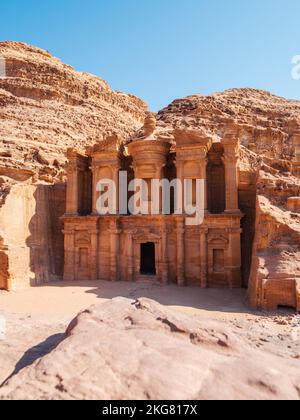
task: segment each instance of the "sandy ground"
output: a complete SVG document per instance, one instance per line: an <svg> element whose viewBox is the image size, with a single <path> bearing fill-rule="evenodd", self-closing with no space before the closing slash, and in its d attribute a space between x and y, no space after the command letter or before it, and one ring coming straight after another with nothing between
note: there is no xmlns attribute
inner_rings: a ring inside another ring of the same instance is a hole
<svg viewBox="0 0 300 420"><path fill-rule="evenodd" d="M194 288L179 288L175 286L163 286L146 282L138 283L79 282L75 283L53 283L19 292L0 292L0 385L11 375L52 350L64 337L64 333L70 321L81 311L92 305L120 296L135 299L141 297L148 297L177 310L187 312L198 316L215 319L231 324L234 329L249 345L261 348L284 357L298 358L300 364L300 316L291 311L285 310L270 314L251 310L247 305L246 292L242 290L218 290Z"/></svg>

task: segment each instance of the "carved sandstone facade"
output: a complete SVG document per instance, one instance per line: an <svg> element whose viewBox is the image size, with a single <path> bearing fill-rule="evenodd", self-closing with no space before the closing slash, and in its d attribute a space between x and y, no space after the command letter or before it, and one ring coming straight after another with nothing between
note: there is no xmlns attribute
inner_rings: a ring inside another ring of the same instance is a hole
<svg viewBox="0 0 300 420"><path fill-rule="evenodd" d="M242 214L239 209L238 198L238 177L237 168L239 156L239 144L238 133L234 127L229 128L221 143L214 143L197 131L175 131L174 137L168 133L157 132L153 117L148 115L143 132L139 134L126 145L120 145L118 139L114 136L81 154L72 149L68 151L67 211L64 217L65 255L65 264L64 277L65 281L84 280L138 281L150 277L164 284L171 282L180 285L198 285L202 287L241 287L241 222ZM187 226L185 215L124 215L98 216L96 205L99 195L96 186L100 179L113 179L118 186L119 170L127 170L129 180L136 178L143 179L148 182L154 179L204 179L205 187L205 221L199 226Z"/></svg>

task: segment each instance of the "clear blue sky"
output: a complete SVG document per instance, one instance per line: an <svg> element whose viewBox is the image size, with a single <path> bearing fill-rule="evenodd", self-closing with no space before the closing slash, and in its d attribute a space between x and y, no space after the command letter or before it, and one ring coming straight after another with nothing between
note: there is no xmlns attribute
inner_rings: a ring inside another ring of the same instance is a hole
<svg viewBox="0 0 300 420"><path fill-rule="evenodd" d="M7 1L1 0L0 17L0 39L23 41L47 49L54 55L78 69L101 76L115 89L135 94L148 102L150 107L154 111L164 107L174 99L196 93L207 94L233 87L252 87L265 89L286 97L300 99L300 82L291 78L291 60L294 55L300 55L300 0L84 0L15 0Z"/></svg>

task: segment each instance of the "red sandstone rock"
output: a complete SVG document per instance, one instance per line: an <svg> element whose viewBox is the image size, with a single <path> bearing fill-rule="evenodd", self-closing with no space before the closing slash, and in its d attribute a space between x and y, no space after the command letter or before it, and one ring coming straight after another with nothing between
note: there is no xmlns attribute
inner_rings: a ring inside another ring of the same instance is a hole
<svg viewBox="0 0 300 420"><path fill-rule="evenodd" d="M87 145L92 144L113 132L123 136L129 135L140 126L148 106L143 101L133 96L112 90L104 80L88 74L77 72L70 66L66 65L46 51L19 42L0 42L0 56L5 59L7 78L0 79L0 175L2 166L12 168L17 172L17 168L34 170L39 176L46 166L53 179L59 178L61 170L65 162L65 152L68 147L76 147L85 149Z"/></svg>
<svg viewBox="0 0 300 420"><path fill-rule="evenodd" d="M275 96L268 92L252 89L234 89L208 96L196 95L177 100L158 113L158 120L160 125L171 125L176 128L200 128L208 135L219 140L225 133L228 123L233 119L240 127L240 137L242 145L264 157L279 159L290 159L295 155L293 136L299 129L300 119L300 102L295 100L288 100Z"/></svg>
<svg viewBox="0 0 300 420"><path fill-rule="evenodd" d="M64 212L64 186L45 185L65 179L64 165L66 160L65 154L67 147L85 148L113 132L125 140L139 127L146 110L145 104L137 98L111 90L103 80L90 75L76 72L69 66L65 65L45 51L20 43L0 43L0 55L6 57L8 78L0 80L0 239L0 288L8 287L12 281L16 285L35 284L61 277L63 269L63 240L59 218ZM300 309L299 238L300 154L300 102L277 97L267 92L250 89L235 89L209 96L196 95L176 101L158 113L156 126L153 116L149 116L147 132L150 136L157 129L169 135L174 128L177 132L188 130L219 142L232 126L238 126L238 136L241 142L239 170L239 207L245 215L242 222L243 283L248 286L251 304L269 308L284 304ZM44 185L31 186L38 181Z"/></svg>
<svg viewBox="0 0 300 420"><path fill-rule="evenodd" d="M249 295L252 306L273 309L280 305L293 307L300 310L300 236L300 219L297 213L300 191L300 151L299 146L300 102L277 97L267 92L250 89L234 89L206 97L201 95L196 95L175 101L158 114L158 126L172 126L176 129L199 129L208 136L218 141L224 137L228 126L232 124L233 119L238 128L241 143L239 171L239 206L245 216L242 222L243 233L242 238L243 268L244 284L249 286Z"/></svg>
<svg viewBox="0 0 300 420"><path fill-rule="evenodd" d="M279 357L262 350L256 350L244 343L229 326L220 322L179 313L144 298L134 302L120 297L104 304L93 307L79 315L70 325L67 332L68 336L54 351L23 370L9 380L0 390L0 399L45 399L49 400L88 399L197 399L201 400L230 399L299 399L300 379L300 369L298 360Z"/></svg>
<svg viewBox="0 0 300 420"><path fill-rule="evenodd" d="M19 288L61 278L63 273L63 246L62 225L59 219L65 212L65 186L59 183L65 180L66 149L74 146L85 149L89 145L101 140L106 134L117 133L121 138L129 135L141 126L147 108L146 104L136 97L112 90L105 81L92 75L76 72L71 66L65 65L46 51L22 43L12 42L0 42L0 56L6 60L7 78L0 79L0 178L0 281L0 288Z"/></svg>

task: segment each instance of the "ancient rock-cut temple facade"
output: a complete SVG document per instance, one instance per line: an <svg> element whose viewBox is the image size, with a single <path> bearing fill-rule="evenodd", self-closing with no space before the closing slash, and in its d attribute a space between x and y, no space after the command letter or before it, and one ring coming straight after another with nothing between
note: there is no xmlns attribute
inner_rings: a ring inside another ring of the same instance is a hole
<svg viewBox="0 0 300 420"><path fill-rule="evenodd" d="M241 213L238 202L238 174L239 144L238 133L235 128L229 129L221 142L215 143L200 132L192 131L175 131L172 135L160 132L155 128L155 122L150 116L146 120L143 132L138 135L126 144L121 144L116 137L112 137L81 154L72 149L68 151L67 211L64 217L65 257L64 279L67 281L84 280L138 281L149 277L162 283L175 283L179 285L197 285L201 287L241 287ZM100 179L112 179L118 185L120 170L127 170L129 181L135 178L143 179L148 182L154 179L203 179L205 187L205 215L203 224L189 226L186 222L187 216L174 214L143 215L121 214L101 216L97 213L97 201L101 193L97 191L97 184Z"/></svg>

